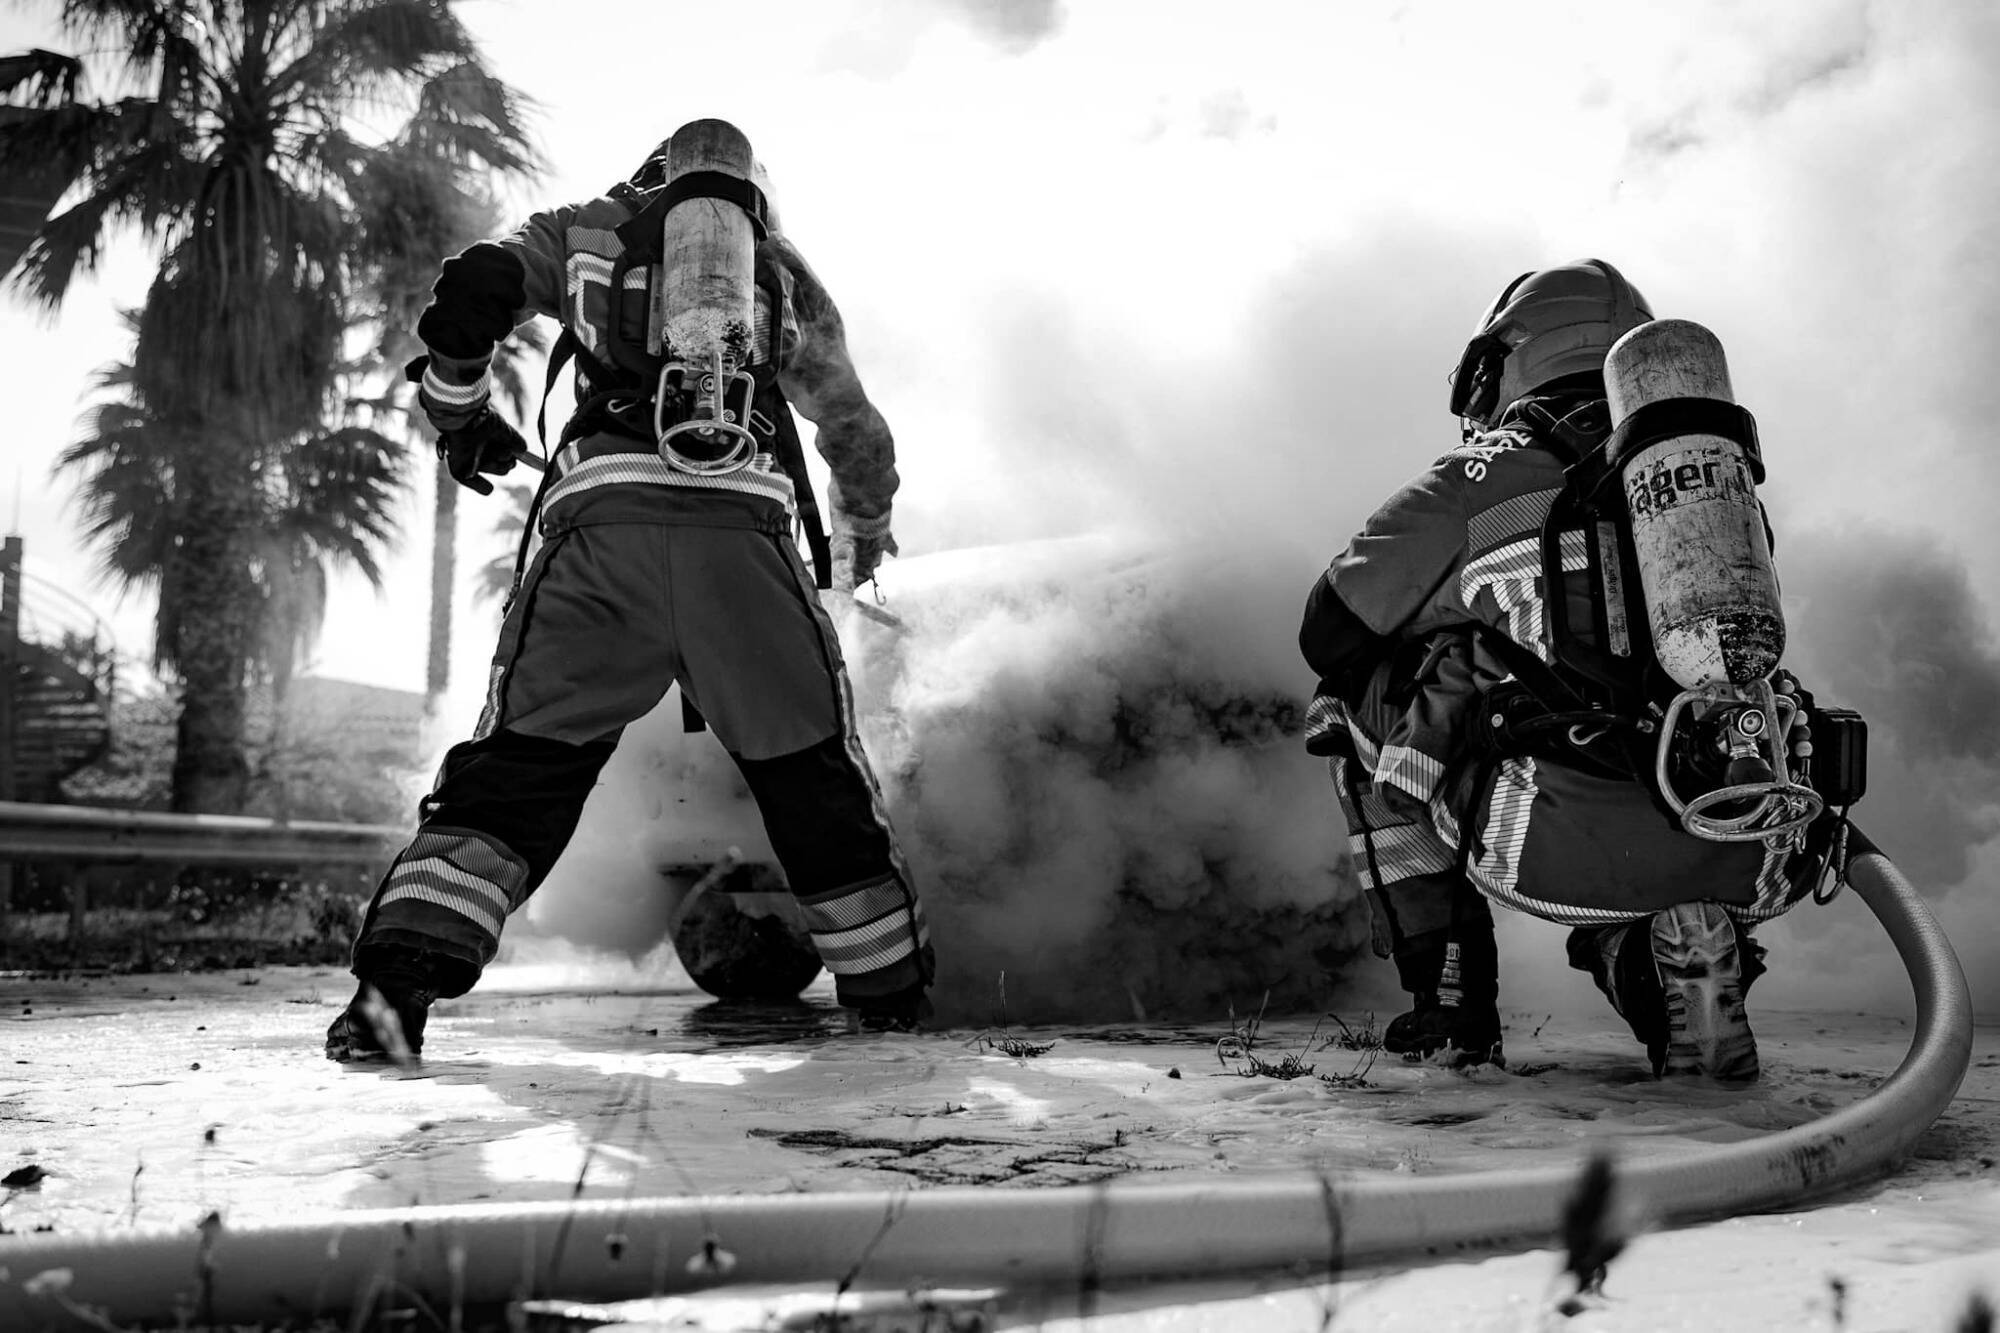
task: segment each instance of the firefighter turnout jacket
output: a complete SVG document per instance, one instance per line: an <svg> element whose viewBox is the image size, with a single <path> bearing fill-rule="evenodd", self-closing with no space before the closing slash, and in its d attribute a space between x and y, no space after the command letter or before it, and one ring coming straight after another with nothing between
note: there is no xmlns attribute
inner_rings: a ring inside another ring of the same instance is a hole
<svg viewBox="0 0 2000 1333"><path fill-rule="evenodd" d="M1602 404L1525 400L1488 430L1448 453L1386 501L1335 559L1309 595L1300 635L1303 654L1321 679L1307 719L1308 748L1328 757L1349 829L1353 856L1368 878L1378 917L1377 946L1446 924L1451 886L1462 880L1506 906L1571 926L1637 919L1694 896L1718 900L1743 921L1767 918L1786 910L1808 866L1758 842L1724 844L1689 835L1657 802L1633 763L1589 734L1541 746L1496 746L1493 726L1509 708L1538 706L1518 677L1539 676L1557 658L1552 621L1587 635L1595 622L1589 552L1583 533L1562 533L1559 567L1544 558L1544 521L1563 490L1572 452L1550 427L1595 414L1604 428ZM1565 598L1563 617L1549 615L1551 597ZM1560 568L1560 587L1547 587L1551 568Z"/></svg>
<svg viewBox="0 0 2000 1333"><path fill-rule="evenodd" d="M659 359L645 354L651 267L619 230L641 214L652 196L622 184L600 198L537 212L513 232L446 260L417 330L430 355L420 391L424 406L441 429L475 414L490 398L492 353L516 326L537 315L558 319L576 349L575 396L578 408L554 461L555 480L544 500L543 518L582 517L619 500L604 489L628 482L726 492L761 499L792 512L799 498L775 448L763 451L742 471L717 476L678 471L660 456L650 432L652 377ZM898 477L889 427L865 393L850 357L838 308L795 245L774 232L760 242L751 365L817 426L816 446L831 472L829 504L836 527L862 539L886 539Z"/></svg>

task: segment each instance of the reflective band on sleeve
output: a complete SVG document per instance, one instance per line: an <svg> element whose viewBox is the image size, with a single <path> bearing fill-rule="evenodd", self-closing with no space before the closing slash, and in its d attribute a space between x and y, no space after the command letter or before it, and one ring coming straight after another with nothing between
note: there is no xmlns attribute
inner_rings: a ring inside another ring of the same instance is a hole
<svg viewBox="0 0 2000 1333"><path fill-rule="evenodd" d="M457 409L475 407L485 402L490 395L491 384L490 375L484 372L471 384L455 384L440 378L434 366L427 366L422 379L421 391L424 398L437 405Z"/></svg>

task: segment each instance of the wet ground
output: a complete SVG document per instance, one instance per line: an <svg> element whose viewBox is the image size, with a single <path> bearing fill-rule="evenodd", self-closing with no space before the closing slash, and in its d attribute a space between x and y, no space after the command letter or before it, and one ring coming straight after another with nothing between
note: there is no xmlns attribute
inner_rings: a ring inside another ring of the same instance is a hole
<svg viewBox="0 0 2000 1333"><path fill-rule="evenodd" d="M1807 1121L1864 1094L1900 1060L1910 1029L1894 1016L1759 1014L1768 1079L1750 1091L1654 1082L1623 1033L1532 1015L1508 1015L1510 1069L1458 1073L1351 1048L1370 1022L1366 1013L1272 1019L1251 1035L1242 1024L967 1030L906 1035L853 1035L819 982L797 1006L725 1006L672 975L593 983L547 969L501 966L472 996L437 1007L418 1069L340 1066L321 1058L320 1037L352 985L337 969L279 969L172 976L0 980L0 1224L12 1232L108 1233L138 1225L188 1225L213 1211L234 1225L397 1205L976 1185L1016 1190L1142 1174L1193 1177L1314 1167L1341 1173L1425 1175L1578 1162L1591 1144L1650 1154L1686 1153ZM1695 1326L1716 1308L1763 1311L1778 1327L1931 1327L1913 1290L1951 1296L1963 1273L2000 1271L2000 1033L1982 1027L1965 1088L1898 1176L1814 1209L1643 1237L1614 1268L1605 1299L1564 1325L1580 1329ZM1098 1295L1089 1327L1321 1328L1327 1308L1346 1326L1464 1328L1527 1328L1543 1316L1558 1263L1544 1250L1318 1285L1284 1282ZM650 1311L656 1327L734 1328L713 1305ZM1055 1327L1075 1313L1041 1305L1032 1319ZM1845 1325L1831 1323L1836 1279Z"/></svg>

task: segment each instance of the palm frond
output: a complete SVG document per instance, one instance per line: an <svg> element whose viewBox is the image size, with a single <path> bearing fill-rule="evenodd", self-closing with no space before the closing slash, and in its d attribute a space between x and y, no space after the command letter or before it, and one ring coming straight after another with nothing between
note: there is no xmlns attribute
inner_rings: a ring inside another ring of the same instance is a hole
<svg viewBox="0 0 2000 1333"><path fill-rule="evenodd" d="M203 23L201 10L207 7L190 0L63 0L60 22L65 32L80 39L111 37L107 45L124 53L128 70L136 74L152 71L165 46L192 24Z"/></svg>
<svg viewBox="0 0 2000 1333"><path fill-rule="evenodd" d="M172 143L157 142L126 147L122 130L114 143L94 145L88 151L91 158L107 160L105 166L87 171L95 187L71 207L46 219L14 269L12 283L33 301L52 310L60 305L77 273L94 271L114 220L132 220L151 228L172 228L193 206L194 179Z"/></svg>
<svg viewBox="0 0 2000 1333"><path fill-rule="evenodd" d="M94 406L82 417L78 436L60 452L52 471L79 475L80 483L71 499L87 542L100 552L98 576L123 588L146 584L172 561L184 507L178 492L176 455L188 449L188 440L173 434L142 408L127 402L111 401Z"/></svg>
<svg viewBox="0 0 2000 1333"><path fill-rule="evenodd" d="M274 515L274 527L324 561L353 567L378 589L382 585L378 553L393 547L399 535L397 512L408 454L402 443L381 432L356 424L310 435L284 452L282 459L285 499Z"/></svg>
<svg viewBox="0 0 2000 1333"><path fill-rule="evenodd" d="M506 175L523 175L544 171L544 164L532 145L532 133L526 121L534 103L480 65L470 60L456 63L427 80L420 91L418 103L404 134L429 156L459 164L482 163Z"/></svg>
<svg viewBox="0 0 2000 1333"><path fill-rule="evenodd" d="M349 95L365 95L386 84L404 81L437 65L474 54L470 38L446 5L427 0L365 0L320 15L303 50L271 78L272 90L279 98L313 100L324 90L339 89Z"/></svg>
<svg viewBox="0 0 2000 1333"><path fill-rule="evenodd" d="M32 48L26 52L0 57L0 98L17 105L46 108L74 103L83 77L83 63L79 58L39 48Z"/></svg>
<svg viewBox="0 0 2000 1333"><path fill-rule="evenodd" d="M300 165L303 178L320 184L323 191L330 185L351 192L382 149L359 140L338 124L318 125L295 133L286 145L285 157Z"/></svg>

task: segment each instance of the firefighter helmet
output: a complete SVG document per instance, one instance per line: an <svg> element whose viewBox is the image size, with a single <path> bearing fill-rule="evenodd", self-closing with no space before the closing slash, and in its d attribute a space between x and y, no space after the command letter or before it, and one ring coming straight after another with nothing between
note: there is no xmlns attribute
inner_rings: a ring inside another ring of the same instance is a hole
<svg viewBox="0 0 2000 1333"><path fill-rule="evenodd" d="M1588 259L1521 275L1503 289L1487 309L1452 378L1450 407L1455 416L1489 428L1510 404L1559 379L1582 372L1601 372L1608 349L1626 332L1654 318L1645 299L1609 262Z"/></svg>

